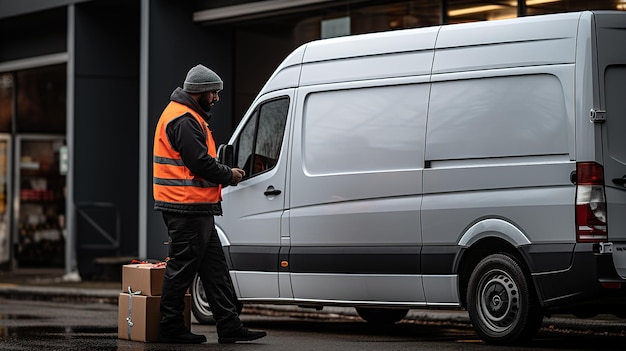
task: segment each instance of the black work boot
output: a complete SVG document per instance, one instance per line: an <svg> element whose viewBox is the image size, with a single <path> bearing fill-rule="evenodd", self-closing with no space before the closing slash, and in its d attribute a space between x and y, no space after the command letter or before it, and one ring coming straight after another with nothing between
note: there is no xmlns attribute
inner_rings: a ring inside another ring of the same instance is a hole
<svg viewBox="0 0 626 351"><path fill-rule="evenodd" d="M265 331L251 331L245 327L241 327L241 328L231 332L225 334L219 335L218 340L219 343L234 343L240 341L250 341L258 339L263 337L267 335Z"/></svg>

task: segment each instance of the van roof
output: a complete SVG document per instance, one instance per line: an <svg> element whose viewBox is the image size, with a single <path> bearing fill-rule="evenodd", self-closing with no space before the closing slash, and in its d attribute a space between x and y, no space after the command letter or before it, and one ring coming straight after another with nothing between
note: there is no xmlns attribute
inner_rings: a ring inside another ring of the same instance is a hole
<svg viewBox="0 0 626 351"><path fill-rule="evenodd" d="M386 55L396 53L410 53L432 51L438 53L437 62L432 68L432 74L492 68L539 64L555 64L572 63L575 59L576 37L581 17L591 18L595 13L591 11L576 12L522 17L511 19L436 26L354 35L313 41L302 45L291 53L279 66L263 88L259 95L272 91L293 87L306 83L301 81L301 65L341 60L359 57ZM494 51L497 55L481 52L472 60L472 55L480 50L463 51L464 64L459 65L459 48L479 48ZM508 46L498 50L498 44L517 44Z"/></svg>

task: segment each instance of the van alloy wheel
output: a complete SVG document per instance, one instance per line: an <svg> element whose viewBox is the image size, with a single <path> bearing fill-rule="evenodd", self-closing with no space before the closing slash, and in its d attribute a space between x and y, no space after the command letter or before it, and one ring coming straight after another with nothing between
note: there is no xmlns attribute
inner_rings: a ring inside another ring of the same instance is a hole
<svg viewBox="0 0 626 351"><path fill-rule="evenodd" d="M504 254L495 254L485 258L477 265L470 278L467 296L467 306L470 318L477 332L485 341L496 344L517 344L525 342L534 336L540 327L543 317L533 290L518 261L511 256Z"/></svg>

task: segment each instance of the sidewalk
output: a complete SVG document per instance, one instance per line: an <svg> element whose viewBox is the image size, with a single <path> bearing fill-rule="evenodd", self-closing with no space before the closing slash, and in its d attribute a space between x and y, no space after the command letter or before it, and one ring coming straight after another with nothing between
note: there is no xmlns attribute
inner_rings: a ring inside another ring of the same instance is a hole
<svg viewBox="0 0 626 351"><path fill-rule="evenodd" d="M20 269L12 272L0 272L0 297L15 299L46 300L63 300L86 301L105 303L117 303L118 296L121 291L121 282L109 281L84 281L76 276L66 276L63 269Z"/></svg>
<svg viewBox="0 0 626 351"><path fill-rule="evenodd" d="M0 272L0 298L54 301L68 301L117 304L119 294L121 290L121 281L81 281L78 276L65 275L63 269L21 269L13 272ZM611 315L601 315L588 319L580 319L570 315L557 315L544 319L543 327L550 329L568 329L586 332L613 333L619 335L626 335L626 319L619 319ZM317 315L324 318L330 318L334 315L356 317L358 316L354 308L334 307L326 307L320 311L288 305L277 305L255 304L246 306L246 310L263 314L280 312L300 316L305 316ZM467 311L432 309L414 309L409 311L406 319L417 321L459 324L470 324Z"/></svg>

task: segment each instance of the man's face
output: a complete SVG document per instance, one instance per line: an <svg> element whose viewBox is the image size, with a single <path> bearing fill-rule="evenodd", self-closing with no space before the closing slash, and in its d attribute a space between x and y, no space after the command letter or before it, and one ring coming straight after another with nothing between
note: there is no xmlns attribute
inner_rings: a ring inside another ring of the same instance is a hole
<svg viewBox="0 0 626 351"><path fill-rule="evenodd" d="M207 112L209 112L214 104L219 101L219 91L209 91L211 92L202 93L198 99L198 103L203 110Z"/></svg>

